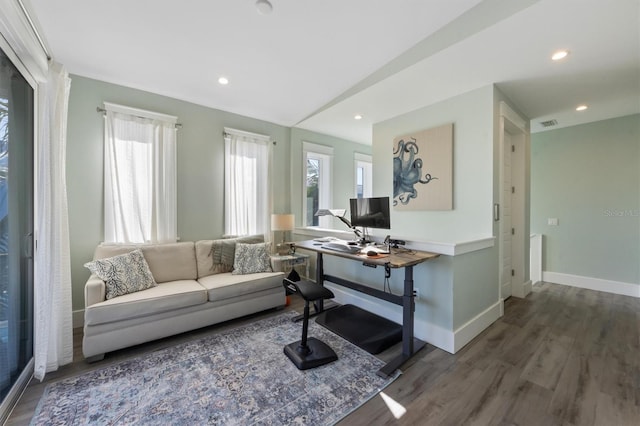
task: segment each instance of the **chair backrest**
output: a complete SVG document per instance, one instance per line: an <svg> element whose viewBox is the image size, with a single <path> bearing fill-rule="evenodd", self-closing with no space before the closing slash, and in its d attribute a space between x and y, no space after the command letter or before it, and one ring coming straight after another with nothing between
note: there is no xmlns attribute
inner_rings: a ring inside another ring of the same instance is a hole
<svg viewBox="0 0 640 426"><path fill-rule="evenodd" d="M294 281L290 280L286 277L283 281L283 285L286 291L287 296L288 295L293 294L298 292L297 286L296 286Z"/></svg>
<svg viewBox="0 0 640 426"><path fill-rule="evenodd" d="M292 269L285 279L283 281L283 286L285 287L286 295L290 295L295 293L298 291L293 283L294 282L300 281L301 278L295 269Z"/></svg>

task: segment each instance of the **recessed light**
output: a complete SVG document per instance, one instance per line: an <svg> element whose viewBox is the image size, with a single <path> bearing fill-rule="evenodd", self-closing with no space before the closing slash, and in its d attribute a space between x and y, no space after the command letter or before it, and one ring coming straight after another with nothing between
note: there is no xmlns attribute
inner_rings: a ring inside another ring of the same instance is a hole
<svg viewBox="0 0 640 426"><path fill-rule="evenodd" d="M218 83L222 85L226 85L230 82L229 81L226 77L221 77L218 79Z"/></svg>
<svg viewBox="0 0 640 426"><path fill-rule="evenodd" d="M576 107L576 111L583 111L589 108L588 107L587 105L578 105L580 106Z"/></svg>
<svg viewBox="0 0 640 426"><path fill-rule="evenodd" d="M354 117L355 120L360 120L364 117L360 114L356 114Z"/></svg>
<svg viewBox="0 0 640 426"><path fill-rule="evenodd" d="M553 53L553 54L551 58L552 60L557 61L563 59L568 56L569 52L566 50L560 50Z"/></svg>
<svg viewBox="0 0 640 426"><path fill-rule="evenodd" d="M259 13L263 15L269 14L272 12L273 8L272 4L267 0L257 0L255 5L258 12Z"/></svg>

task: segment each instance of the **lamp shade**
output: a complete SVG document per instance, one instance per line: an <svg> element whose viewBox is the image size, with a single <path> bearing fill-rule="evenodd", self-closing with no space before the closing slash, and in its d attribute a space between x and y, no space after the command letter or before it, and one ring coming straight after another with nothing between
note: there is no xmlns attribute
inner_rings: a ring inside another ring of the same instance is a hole
<svg viewBox="0 0 640 426"><path fill-rule="evenodd" d="M295 225L295 214L271 214L271 229L274 231L286 231L293 230Z"/></svg>

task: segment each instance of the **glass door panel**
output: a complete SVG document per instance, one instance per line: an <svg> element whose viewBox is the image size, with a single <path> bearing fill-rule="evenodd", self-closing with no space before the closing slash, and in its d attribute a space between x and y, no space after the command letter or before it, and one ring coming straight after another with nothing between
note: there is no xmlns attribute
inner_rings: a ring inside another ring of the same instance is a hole
<svg viewBox="0 0 640 426"><path fill-rule="evenodd" d="M14 383L33 356L33 172L34 157L33 130L34 90L0 48L0 401L4 400Z"/></svg>

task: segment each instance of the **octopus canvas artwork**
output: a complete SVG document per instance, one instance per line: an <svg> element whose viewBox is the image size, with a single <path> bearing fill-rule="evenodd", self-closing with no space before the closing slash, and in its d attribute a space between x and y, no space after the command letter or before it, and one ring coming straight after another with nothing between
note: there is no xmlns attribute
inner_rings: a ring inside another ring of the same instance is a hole
<svg viewBox="0 0 640 426"><path fill-rule="evenodd" d="M451 210L453 206L452 182L453 152L453 124L447 124L442 126L405 135L394 139L393 156L393 205L395 210Z"/></svg>

